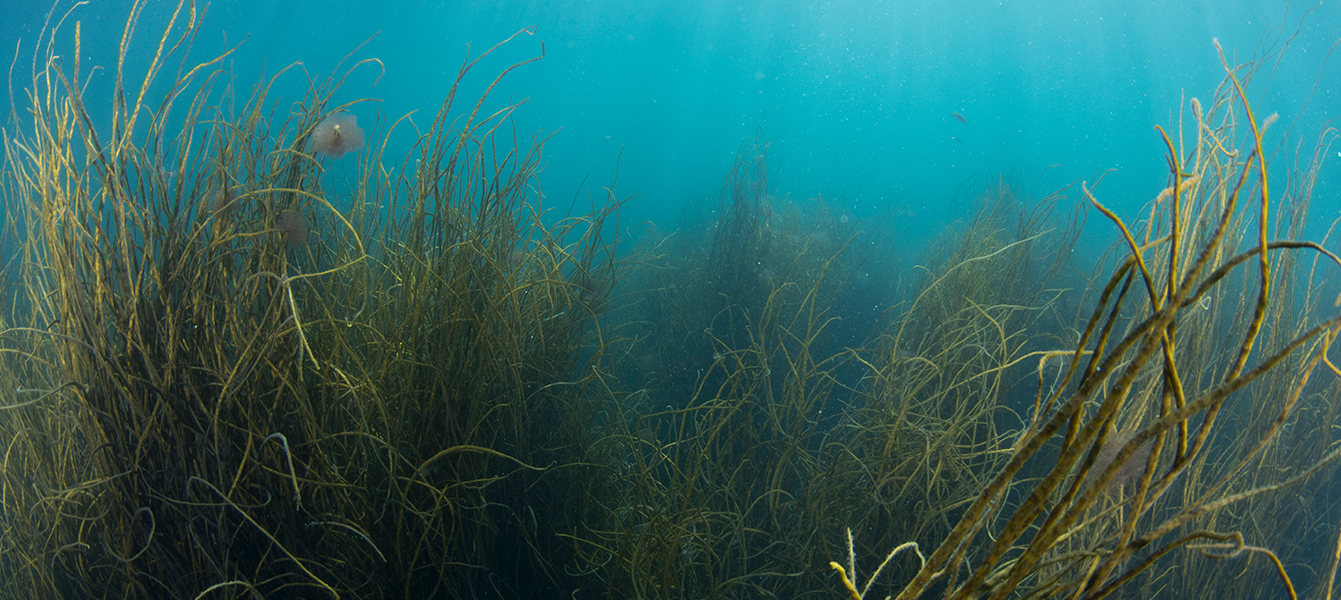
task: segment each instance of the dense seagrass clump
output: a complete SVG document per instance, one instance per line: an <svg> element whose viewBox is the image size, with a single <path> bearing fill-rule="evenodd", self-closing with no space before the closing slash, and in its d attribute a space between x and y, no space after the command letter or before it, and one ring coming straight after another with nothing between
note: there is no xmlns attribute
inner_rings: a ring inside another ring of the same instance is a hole
<svg viewBox="0 0 1341 600"><path fill-rule="evenodd" d="M497 137L515 106L491 107L487 96L460 108L451 95L399 164L384 164L380 144L362 151L351 180L324 176L322 157L357 151L364 134L344 110L367 100L335 105L343 78L313 79L291 113L272 115L274 82L306 74L295 64L241 98L221 66L229 53L196 64L185 52L201 25L196 5L181 1L156 39L166 52L141 54L128 25L115 71L118 93L104 99L83 87L78 10L46 31L28 84L32 102L19 131L6 138L2 196L13 210L4 233L6 307L0 314L0 380L11 390L0 409L5 448L0 513L0 594L9 597L476 597L484 591L528 598L572 587L562 568L571 546L552 532L574 530L584 499L554 472L582 473L583 430L605 397L590 393L606 367L592 299L604 296L625 267L614 246L600 236L620 202L611 195L590 214L550 220L533 183L543 142ZM152 98L156 76L177 72L170 96ZM88 106L110 102L112 122L97 120ZM462 66L458 85L491 50ZM503 157L487 154L503 144L518 150ZM180 72L161 68L170 60L184 61ZM380 67L370 58L348 71ZM129 26L147 5L135 4Z"/></svg>

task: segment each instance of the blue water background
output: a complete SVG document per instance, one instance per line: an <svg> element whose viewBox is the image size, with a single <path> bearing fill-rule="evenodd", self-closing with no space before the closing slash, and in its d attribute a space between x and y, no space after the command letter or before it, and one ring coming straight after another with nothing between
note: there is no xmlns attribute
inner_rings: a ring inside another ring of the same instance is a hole
<svg viewBox="0 0 1341 600"><path fill-rule="evenodd" d="M1153 125L1162 124L1175 135L1184 98L1208 98L1225 74L1211 40L1243 59L1295 36L1269 82L1258 80L1251 95L1259 115L1282 114L1274 132L1311 145L1323 124L1341 114L1341 64L1323 60L1341 33L1341 10L1336 3L1311 7L1275 1L1186 2L759 1L747 2L638 1L340 2L243 0L210 4L192 55L203 58L242 42L228 61L241 90L299 60L313 77L328 76L343 58L370 37L353 59L378 57L386 69L362 68L347 82L336 100L380 99L354 108L362 124L386 124L410 112L419 126L427 126L469 50L476 55L524 27L535 28L485 59L465 82L456 111L461 113L503 67L545 53L545 59L514 71L498 85L486 109L526 99L515 120L521 133L550 136L540 183L550 205L565 209L576 193L601 195L619 167L619 195L638 194L624 213L625 224L648 221L673 230L684 215L700 216L711 207L741 141L758 130L769 140L778 196L840 199L845 210L860 218L897 208L899 233L913 243L968 213L974 196L1001 176L1037 197L1077 180L1104 178L1095 193L1121 214L1133 216L1169 181L1163 145ZM94 64L112 67L129 2L104 0L76 9L71 18L83 21L84 73ZM7 0L0 32L0 56L8 66L21 39L14 92L21 102L32 50L48 7ZM151 2L142 15L130 62L147 58L175 3ZM1341 157L1335 155L1322 172L1312 222L1320 226L1341 214L1336 171ZM306 89L306 76L295 70L278 82L280 113ZM110 70L94 75L89 104L97 111L110 91ZM1086 241L1104 246L1113 232L1090 226ZM403 157L409 136L396 141L387 157Z"/></svg>

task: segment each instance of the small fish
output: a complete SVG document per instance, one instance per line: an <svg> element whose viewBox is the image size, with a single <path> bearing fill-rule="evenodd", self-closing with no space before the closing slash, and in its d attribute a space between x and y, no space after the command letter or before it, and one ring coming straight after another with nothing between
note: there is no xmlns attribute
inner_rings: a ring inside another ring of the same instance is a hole
<svg viewBox="0 0 1341 600"><path fill-rule="evenodd" d="M952 115L955 119L962 123L967 124L968 122L966 118L961 114L957 112L953 112Z"/></svg>

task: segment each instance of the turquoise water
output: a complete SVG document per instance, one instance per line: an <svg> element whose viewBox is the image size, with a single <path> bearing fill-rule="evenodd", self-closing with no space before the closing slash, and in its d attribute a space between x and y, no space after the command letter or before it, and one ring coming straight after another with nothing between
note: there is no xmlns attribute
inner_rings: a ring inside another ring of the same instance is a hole
<svg viewBox="0 0 1341 600"><path fill-rule="evenodd" d="M541 183L558 205L612 183L618 164L620 195L640 194L626 212L626 223L649 219L672 229L680 216L710 207L741 140L758 130L770 141L780 195L839 198L859 217L898 204L909 235L937 229L941 221L963 216L965 202L988 181L1003 175L1038 196L1077 180L1093 181L1107 172L1096 193L1120 212L1133 213L1167 183L1166 165L1156 123L1175 130L1181 100L1209 96L1224 74L1211 39L1243 60L1294 37L1272 77L1254 87L1258 113L1280 112L1292 138L1314 139L1323 123L1341 113L1341 65L1324 60L1341 33L1341 9L1273 1L1217 2L879 2L875 1L599 2L260 2L218 2L208 7L193 56L202 57L241 43L229 60L241 87L299 60L314 77L330 74L340 60L367 40L354 59L378 57L386 70L360 69L336 100L380 99L355 109L362 123L387 122L415 110L423 126L437 109L468 51L477 54L524 27L534 30L495 52L467 80L460 97L473 99L496 73L512 63L545 53L544 59L512 72L494 91L492 107L524 99L529 103L515 114L519 131L550 135ZM85 60L111 67L128 2L95 2L74 12L83 23ZM10 1L0 33L6 65L20 39L21 63L28 61L47 7ZM152 51L152 36L169 18L171 3L159 2L145 10L132 56ZM1322 173L1314 224L1338 216L1336 159ZM307 83L300 72L279 81L295 100ZM1095 233L1095 243L1108 241L1107 231Z"/></svg>

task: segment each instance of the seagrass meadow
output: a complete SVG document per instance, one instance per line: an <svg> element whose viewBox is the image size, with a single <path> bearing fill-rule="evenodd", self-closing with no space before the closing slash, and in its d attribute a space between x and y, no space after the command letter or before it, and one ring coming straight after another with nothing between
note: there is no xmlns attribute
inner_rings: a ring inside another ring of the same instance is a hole
<svg viewBox="0 0 1341 600"><path fill-rule="evenodd" d="M228 53L201 59L191 51L206 11L185 0L149 27L137 2L122 29L122 55L82 58L79 11L52 16L32 56L12 66L14 129L3 132L0 342L0 598L850 598L1332 598L1341 544L1341 498L1331 483L1341 449L1341 372L1330 357L1341 329L1334 222L1317 241L1304 237L1315 182L1337 132L1286 142L1277 115L1259 115L1248 100L1280 49L1238 64L1223 52L1224 81L1176 108L1174 125L1152 129L1168 165L1168 180L1134 217L1114 212L1089 181L1037 196L1000 178L977 186L972 212L915 250L891 234L897 214L850 220L833 200L791 198L762 133L743 142L722 182L712 219L671 232L620 219L633 192L609 184L588 203L550 198L539 184L547 138L518 130L513 116L527 107L490 96L499 80L521 78L546 52L530 28L462 60L449 93L431 115L359 123L353 115L376 101L351 75L383 72L382 62L354 53L329 75L292 64L254 83L228 69ZM1084 227L1102 231L1112 245L1090 265L1072 259ZM479 62L502 46L533 48L535 58L490 71ZM126 68L131 43L149 44L148 66ZM108 94L89 92L93 71L115 82ZM356 165L335 177L334 159ZM279 97L297 81L302 97Z"/></svg>

